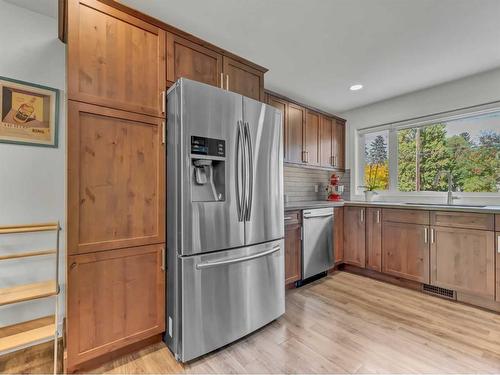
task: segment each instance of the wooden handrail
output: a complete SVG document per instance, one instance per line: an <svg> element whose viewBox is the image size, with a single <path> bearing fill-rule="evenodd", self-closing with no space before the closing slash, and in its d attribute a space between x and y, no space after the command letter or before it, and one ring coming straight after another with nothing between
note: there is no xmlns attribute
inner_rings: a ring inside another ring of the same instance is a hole
<svg viewBox="0 0 500 375"><path fill-rule="evenodd" d="M1 226L0 227L0 234L24 233L27 232L51 231L59 230L59 224L56 222L52 222L50 223L44 223L25 225Z"/></svg>

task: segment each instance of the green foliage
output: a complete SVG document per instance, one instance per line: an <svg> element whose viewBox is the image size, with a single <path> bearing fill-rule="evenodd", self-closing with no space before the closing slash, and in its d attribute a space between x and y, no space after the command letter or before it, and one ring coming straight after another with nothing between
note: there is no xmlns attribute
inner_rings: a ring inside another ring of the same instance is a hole
<svg viewBox="0 0 500 375"><path fill-rule="evenodd" d="M399 191L407 192L416 190L416 182L415 184L416 176L416 129L406 129L398 132L398 187Z"/></svg>
<svg viewBox="0 0 500 375"><path fill-rule="evenodd" d="M420 129L406 129L398 132L398 187L400 191L417 191L416 177L417 161L417 144L419 144L420 186L420 191L447 191L447 181L443 178L435 184L434 179L438 172L442 170L449 170L452 174L456 190L468 192L500 192L500 134L493 131L485 131L480 134L477 144L473 142L469 133L465 132L458 135L447 137L446 124L436 124Z"/></svg>

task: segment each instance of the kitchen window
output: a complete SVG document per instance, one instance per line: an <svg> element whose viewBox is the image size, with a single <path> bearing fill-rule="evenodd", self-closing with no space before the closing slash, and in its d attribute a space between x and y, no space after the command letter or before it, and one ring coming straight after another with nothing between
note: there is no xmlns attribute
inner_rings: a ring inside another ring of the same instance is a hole
<svg viewBox="0 0 500 375"><path fill-rule="evenodd" d="M447 177L435 178L440 171L450 171L452 178L454 191L465 193L500 193L500 108L478 112L454 114L447 117L435 117L426 121L408 122L373 128L359 132L358 142L359 154L358 172L361 177L358 181L358 185L371 186L378 191L389 190L393 192L442 192L448 189Z"/></svg>

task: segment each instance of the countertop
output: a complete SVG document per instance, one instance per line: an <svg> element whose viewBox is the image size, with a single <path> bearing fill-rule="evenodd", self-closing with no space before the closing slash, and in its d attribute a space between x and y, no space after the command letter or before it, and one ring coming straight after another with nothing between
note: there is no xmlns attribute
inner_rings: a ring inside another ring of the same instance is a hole
<svg viewBox="0 0 500 375"><path fill-rule="evenodd" d="M445 211L473 212L482 213L493 213L500 214L500 206L488 205L480 207L476 206L436 204L420 204L396 202L380 202L350 201L337 202L323 201L304 201L302 202L291 202L285 203L285 211L294 210L316 208L331 207L356 206L390 208L397 208L422 210Z"/></svg>

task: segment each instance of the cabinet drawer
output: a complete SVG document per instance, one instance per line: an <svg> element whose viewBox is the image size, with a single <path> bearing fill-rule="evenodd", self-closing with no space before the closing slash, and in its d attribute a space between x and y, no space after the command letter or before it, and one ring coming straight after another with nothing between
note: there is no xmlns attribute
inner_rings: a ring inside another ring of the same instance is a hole
<svg viewBox="0 0 500 375"><path fill-rule="evenodd" d="M473 229L494 230L494 214L469 213L463 212L437 211L431 213L431 224L437 226Z"/></svg>
<svg viewBox="0 0 500 375"><path fill-rule="evenodd" d="M496 231L500 231L500 214L496 214L495 217L495 221Z"/></svg>
<svg viewBox="0 0 500 375"><path fill-rule="evenodd" d="M429 224L429 211L418 210L396 209L383 209L382 217L384 222L409 223L426 225Z"/></svg>
<svg viewBox="0 0 500 375"><path fill-rule="evenodd" d="M285 226L294 224L301 223L302 222L301 211L299 210L295 210L297 211L285 211L284 220L284 222Z"/></svg>

